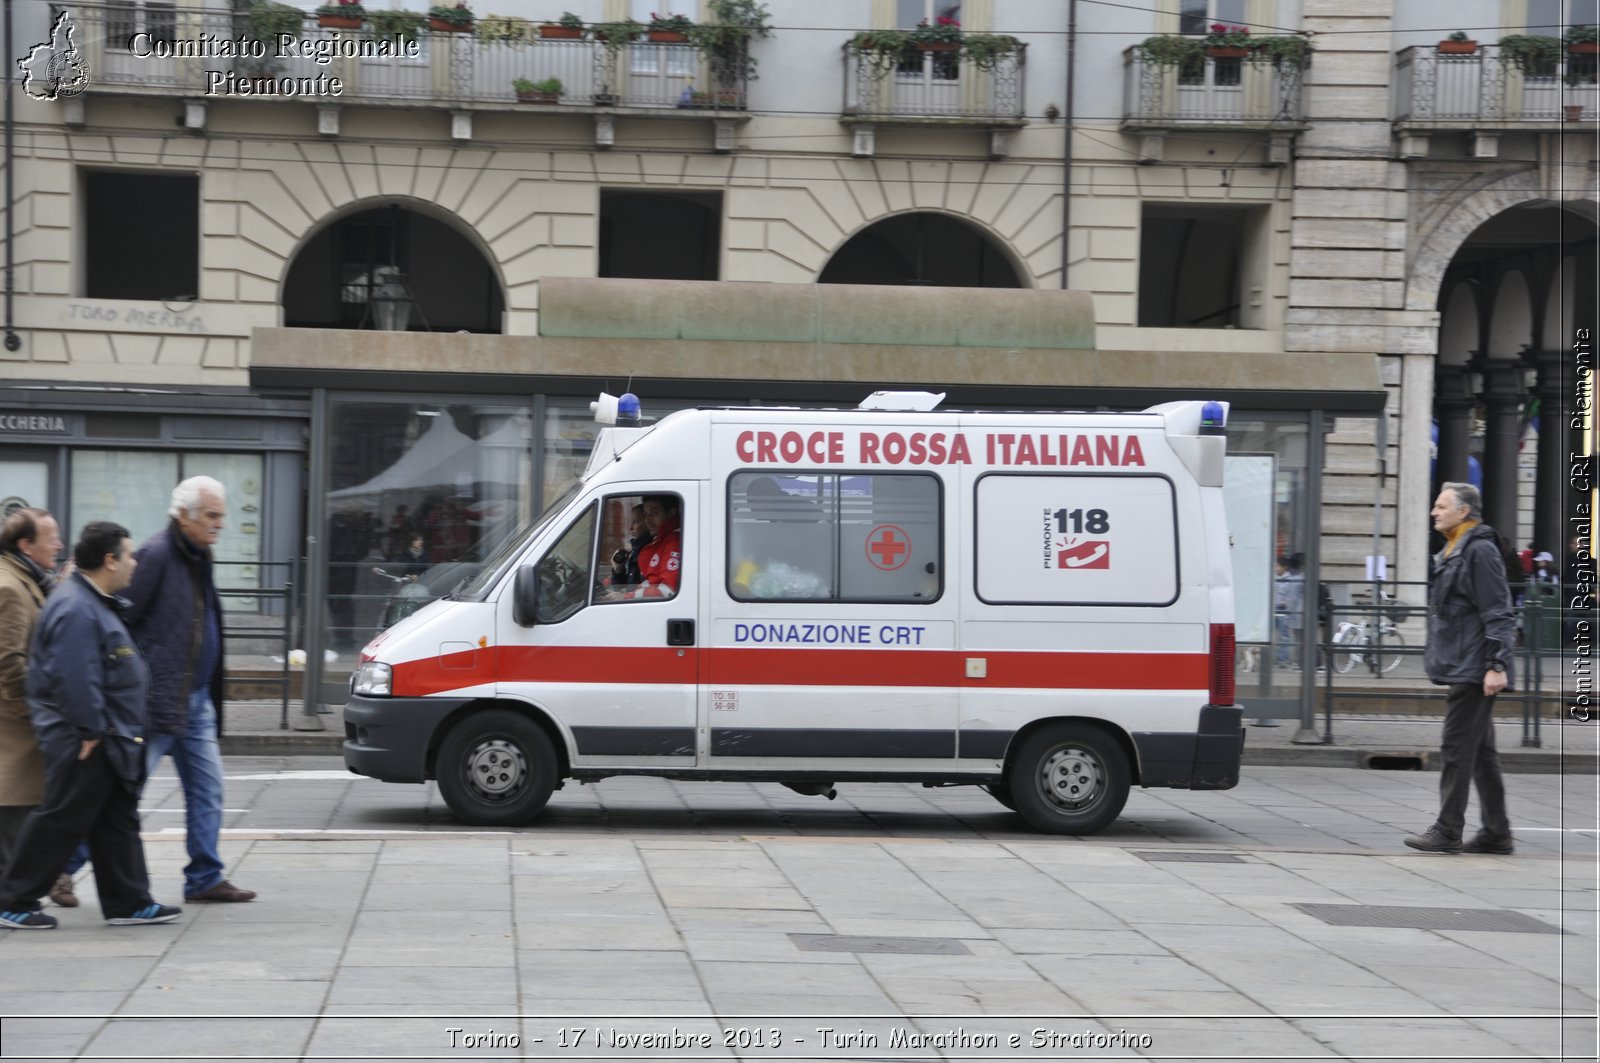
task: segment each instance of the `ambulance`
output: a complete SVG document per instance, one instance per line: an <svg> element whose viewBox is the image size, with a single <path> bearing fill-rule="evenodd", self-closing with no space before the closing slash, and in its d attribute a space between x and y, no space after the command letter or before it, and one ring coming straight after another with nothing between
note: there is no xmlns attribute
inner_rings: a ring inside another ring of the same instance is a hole
<svg viewBox="0 0 1600 1063"><path fill-rule="evenodd" d="M637 399L601 397L602 427L583 478L452 592L384 632L363 649L345 712L344 758L351 772L391 782L435 781L452 812L471 825L522 825L535 818L558 786L622 775L779 782L801 793L833 797L836 783L878 781L979 786L1041 833L1087 835L1120 815L1132 786L1223 790L1237 785L1243 747L1242 708L1234 703L1234 606L1222 487L1227 403L1184 400L1133 413L954 412L924 392L880 392L855 409L704 408L675 412L650 425L636 420ZM638 582L620 566L637 507L648 503L661 525Z"/></svg>

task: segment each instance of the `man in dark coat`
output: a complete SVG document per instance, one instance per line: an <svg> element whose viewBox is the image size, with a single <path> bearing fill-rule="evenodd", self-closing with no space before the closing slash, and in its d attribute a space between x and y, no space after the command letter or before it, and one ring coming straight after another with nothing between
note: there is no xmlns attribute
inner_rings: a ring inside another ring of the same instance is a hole
<svg viewBox="0 0 1600 1063"><path fill-rule="evenodd" d="M138 797L145 778L144 727L148 673L120 614L125 603L114 595L126 587L137 566L126 529L109 521L87 524L73 552L78 571L48 598L36 623L29 655L26 698L45 764L44 797L24 823L12 859L0 883L0 926L16 929L54 929L58 920L42 912L38 903L81 838L87 838L103 917L114 926L172 922L182 911L153 901L139 832Z"/></svg>
<svg viewBox="0 0 1600 1063"><path fill-rule="evenodd" d="M1493 700L1503 690L1514 689L1513 658L1515 627L1500 540L1493 529L1481 523L1482 499L1472 484L1445 483L1432 508L1433 527L1447 538L1435 561L1424 663L1429 680L1448 687L1442 738L1441 809L1435 824L1422 834L1404 839L1407 846L1427 852L1511 854L1513 845L1492 722ZM1469 789L1476 783L1483 828L1464 844L1462 838Z"/></svg>
<svg viewBox="0 0 1600 1063"><path fill-rule="evenodd" d="M139 567L128 589L128 625L150 669L147 768L153 774L162 757L171 753L185 798L187 863L184 873L186 900L192 903L250 901L256 894L228 883L219 851L223 803L223 772L219 742L223 679L222 608L214 583L211 547L217 542L226 516L225 488L213 478L198 475L179 483L172 493L169 526L146 541L137 552Z"/></svg>

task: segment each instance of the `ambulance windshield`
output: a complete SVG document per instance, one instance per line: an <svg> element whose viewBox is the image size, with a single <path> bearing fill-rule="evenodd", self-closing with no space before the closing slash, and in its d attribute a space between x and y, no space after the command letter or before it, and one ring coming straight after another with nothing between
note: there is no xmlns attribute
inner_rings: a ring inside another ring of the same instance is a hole
<svg viewBox="0 0 1600 1063"><path fill-rule="evenodd" d="M532 537L565 508L582 486L582 481L574 483L550 504L538 518L519 527L505 538L483 564L479 572L471 579L460 585L450 598L460 600L482 600L520 553Z"/></svg>

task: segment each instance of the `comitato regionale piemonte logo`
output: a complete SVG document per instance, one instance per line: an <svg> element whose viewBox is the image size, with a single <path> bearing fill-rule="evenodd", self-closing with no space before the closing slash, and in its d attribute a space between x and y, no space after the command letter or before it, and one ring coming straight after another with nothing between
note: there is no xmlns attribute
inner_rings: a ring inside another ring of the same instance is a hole
<svg viewBox="0 0 1600 1063"><path fill-rule="evenodd" d="M32 98L43 101L52 101L80 94L89 83L87 66L76 45L76 27L69 12L63 10L53 23L49 40L32 47L26 57L18 60L23 90Z"/></svg>

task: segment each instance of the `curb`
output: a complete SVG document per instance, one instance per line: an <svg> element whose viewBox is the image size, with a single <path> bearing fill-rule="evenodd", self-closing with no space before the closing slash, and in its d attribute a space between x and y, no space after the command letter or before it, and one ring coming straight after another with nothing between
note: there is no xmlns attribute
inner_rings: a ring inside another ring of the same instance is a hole
<svg viewBox="0 0 1600 1063"><path fill-rule="evenodd" d="M307 732L286 731L279 733L224 734L219 742L223 756L298 756L319 755L342 756L343 731Z"/></svg>

